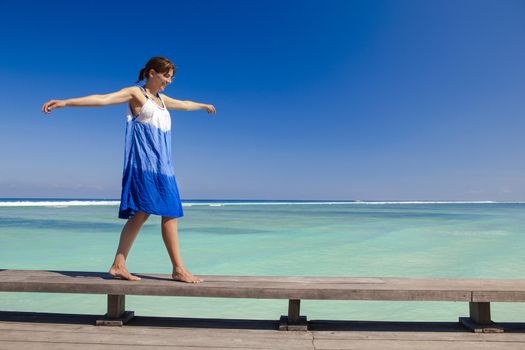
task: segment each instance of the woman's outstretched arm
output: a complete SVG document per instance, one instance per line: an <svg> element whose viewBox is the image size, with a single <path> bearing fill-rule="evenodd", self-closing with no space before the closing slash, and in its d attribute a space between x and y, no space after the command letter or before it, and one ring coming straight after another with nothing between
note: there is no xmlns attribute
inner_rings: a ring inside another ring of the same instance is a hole
<svg viewBox="0 0 525 350"><path fill-rule="evenodd" d="M191 101L184 101L171 98L163 94L160 94L164 101L168 109L177 110L192 111L201 110L201 109L205 110L210 114L216 113L216 110L214 106L210 104L199 103Z"/></svg>
<svg viewBox="0 0 525 350"><path fill-rule="evenodd" d="M116 92L105 94L96 94L83 97L67 99L65 100L51 100L45 103L42 107L42 113L50 113L53 109L67 107L93 107L111 105L124 103L128 102L139 94L140 92L138 87L126 87Z"/></svg>

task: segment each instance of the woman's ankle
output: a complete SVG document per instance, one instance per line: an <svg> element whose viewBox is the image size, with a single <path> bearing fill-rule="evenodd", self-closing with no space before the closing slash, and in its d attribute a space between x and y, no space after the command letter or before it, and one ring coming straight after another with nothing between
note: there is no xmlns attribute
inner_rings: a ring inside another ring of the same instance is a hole
<svg viewBox="0 0 525 350"><path fill-rule="evenodd" d="M174 273L179 272L187 271L186 270L186 268L182 265L176 265L178 266L173 266L173 271Z"/></svg>
<svg viewBox="0 0 525 350"><path fill-rule="evenodd" d="M126 269L125 264L126 263L116 263L114 262L111 267L110 269L119 270L124 270Z"/></svg>

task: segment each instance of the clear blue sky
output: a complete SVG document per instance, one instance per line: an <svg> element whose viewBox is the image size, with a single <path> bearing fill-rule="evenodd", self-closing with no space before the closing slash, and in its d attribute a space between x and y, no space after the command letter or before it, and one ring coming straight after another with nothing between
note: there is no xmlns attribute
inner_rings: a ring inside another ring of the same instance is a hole
<svg viewBox="0 0 525 350"><path fill-rule="evenodd" d="M108 93L134 84L140 69L152 55L168 56L179 67L174 82L165 92L171 97L215 104L218 114L172 111L172 133L175 170L183 199L332 199L525 200L525 104L525 1L274 1L205 1L105 2L97 1L1 2L1 47L0 64L2 109L0 115L0 197L48 197L119 198L124 152L125 106L60 109L47 116L40 113L41 105L50 98L64 99L98 93Z"/></svg>

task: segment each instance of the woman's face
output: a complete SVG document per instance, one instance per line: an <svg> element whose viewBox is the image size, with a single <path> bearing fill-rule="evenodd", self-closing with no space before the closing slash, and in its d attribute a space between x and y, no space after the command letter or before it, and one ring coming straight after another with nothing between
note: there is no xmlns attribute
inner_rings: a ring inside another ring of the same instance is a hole
<svg viewBox="0 0 525 350"><path fill-rule="evenodd" d="M159 73L152 69L151 71L150 69L150 75L148 81L150 81L153 86L159 89L159 91L163 91L167 85L171 84L174 72L172 68L167 72L163 73Z"/></svg>

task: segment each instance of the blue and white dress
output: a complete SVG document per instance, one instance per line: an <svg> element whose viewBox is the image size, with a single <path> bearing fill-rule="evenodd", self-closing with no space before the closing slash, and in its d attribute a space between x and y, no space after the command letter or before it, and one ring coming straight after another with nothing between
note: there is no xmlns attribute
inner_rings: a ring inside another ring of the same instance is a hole
<svg viewBox="0 0 525 350"><path fill-rule="evenodd" d="M162 108L150 98L142 87L140 87L147 99L138 116L134 116L128 103L128 109L125 140L125 153L121 199L119 211L119 218L128 219L138 211L163 216L175 218L184 216L172 163L171 142L171 118L163 100L157 95L162 102Z"/></svg>

